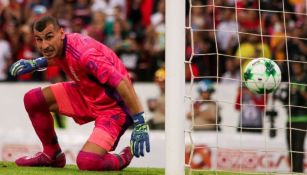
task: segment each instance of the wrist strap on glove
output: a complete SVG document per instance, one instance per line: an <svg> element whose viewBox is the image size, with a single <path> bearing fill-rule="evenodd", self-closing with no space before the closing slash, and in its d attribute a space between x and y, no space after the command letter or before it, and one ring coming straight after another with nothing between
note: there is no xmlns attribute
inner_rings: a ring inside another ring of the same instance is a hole
<svg viewBox="0 0 307 175"><path fill-rule="evenodd" d="M145 122L145 113L143 112L139 112L141 113L138 113L133 116L132 117L134 125L135 126L136 126L140 124L144 124Z"/></svg>
<svg viewBox="0 0 307 175"><path fill-rule="evenodd" d="M35 64L35 67L37 71L42 71L46 69L48 65L48 62L46 58L44 57L41 57L37 58L33 60Z"/></svg>

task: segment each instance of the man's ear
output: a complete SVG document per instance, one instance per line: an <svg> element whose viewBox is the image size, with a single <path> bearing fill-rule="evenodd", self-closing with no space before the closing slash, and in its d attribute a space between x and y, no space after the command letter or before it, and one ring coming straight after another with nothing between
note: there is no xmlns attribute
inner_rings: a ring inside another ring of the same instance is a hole
<svg viewBox="0 0 307 175"><path fill-rule="evenodd" d="M61 38L63 41L65 37L65 33L63 28L61 26L60 30L61 36Z"/></svg>

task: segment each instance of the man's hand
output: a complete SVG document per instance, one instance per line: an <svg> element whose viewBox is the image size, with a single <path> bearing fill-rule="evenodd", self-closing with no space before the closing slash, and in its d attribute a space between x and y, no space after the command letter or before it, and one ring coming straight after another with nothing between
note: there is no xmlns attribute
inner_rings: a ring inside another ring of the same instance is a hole
<svg viewBox="0 0 307 175"><path fill-rule="evenodd" d="M46 59L43 57L41 57L33 60L29 60L21 59L14 63L10 68L10 72L12 76L15 76L24 74L32 72L36 70L41 70L47 67L48 64Z"/></svg>
<svg viewBox="0 0 307 175"><path fill-rule="evenodd" d="M134 156L138 157L141 156L139 155L144 156L144 145L145 143L147 153L148 152L150 152L149 133L149 128L147 123L145 123L144 114L144 112L140 113L139 113L133 116L134 128L131 136L131 140L130 142L131 146L131 150Z"/></svg>

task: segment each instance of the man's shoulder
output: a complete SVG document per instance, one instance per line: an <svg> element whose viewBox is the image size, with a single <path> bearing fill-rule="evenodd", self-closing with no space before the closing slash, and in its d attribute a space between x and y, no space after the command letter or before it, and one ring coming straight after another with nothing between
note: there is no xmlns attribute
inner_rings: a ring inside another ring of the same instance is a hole
<svg viewBox="0 0 307 175"><path fill-rule="evenodd" d="M76 52L80 53L80 56L85 54L86 53L90 52L89 51L93 52L95 50L101 50L102 44L98 42L92 38L86 35L81 34L77 33L68 33L70 34L66 34L67 41L66 45L67 51L72 50L75 54Z"/></svg>
<svg viewBox="0 0 307 175"><path fill-rule="evenodd" d="M107 46L106 46L102 43L87 35L82 34L78 33L68 33L67 35L66 33L67 40L67 44L69 44L82 47L85 48L94 48L100 50L104 48L107 48Z"/></svg>
<svg viewBox="0 0 307 175"><path fill-rule="evenodd" d="M94 39L89 36L77 33L68 33L70 34L66 34L67 42L66 47L66 51L72 53L70 54L79 58L76 60L81 60L86 61L89 59L93 58L97 59L104 60L109 63L111 60L115 61L112 59L110 59L110 57L114 57L114 52L109 48L103 44Z"/></svg>
<svg viewBox="0 0 307 175"><path fill-rule="evenodd" d="M78 37L83 36L79 33L67 33L65 34L67 38L68 36L69 38L73 37L77 37L80 36Z"/></svg>
<svg viewBox="0 0 307 175"><path fill-rule="evenodd" d="M81 40L87 37L87 38L91 38L90 37L79 33L67 33L66 36L68 40L68 42L80 42L80 40Z"/></svg>

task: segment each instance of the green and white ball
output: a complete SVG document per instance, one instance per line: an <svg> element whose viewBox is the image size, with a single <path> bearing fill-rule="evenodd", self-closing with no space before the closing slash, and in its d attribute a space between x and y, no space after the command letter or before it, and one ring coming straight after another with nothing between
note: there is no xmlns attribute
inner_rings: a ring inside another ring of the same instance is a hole
<svg viewBox="0 0 307 175"><path fill-rule="evenodd" d="M246 66L244 70L244 75L243 77L245 86L251 91L258 94L270 93L277 89L281 81L281 73L280 69L277 64L273 61L269 59L265 58L256 58L249 62Z"/></svg>

